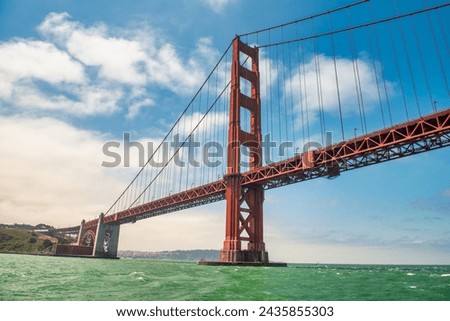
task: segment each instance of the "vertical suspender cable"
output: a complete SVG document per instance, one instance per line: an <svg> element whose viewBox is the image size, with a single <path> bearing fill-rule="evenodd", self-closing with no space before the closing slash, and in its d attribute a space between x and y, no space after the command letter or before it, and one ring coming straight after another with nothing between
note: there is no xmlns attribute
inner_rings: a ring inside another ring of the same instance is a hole
<svg viewBox="0 0 450 321"><path fill-rule="evenodd" d="M217 144L219 140L218 133L220 124L220 120L218 120L219 115L220 111L220 102L218 105L219 107L215 110L213 114L214 118L212 124L214 133L213 134L213 138L211 141L212 143ZM216 84L216 89L215 96L216 98L219 94L218 90L219 84L219 69L217 69L216 72L216 80L215 78ZM214 169L214 170L210 169L211 174L212 178L209 179L209 182L212 182L214 180L214 176L216 180L217 178L217 169L218 171L217 165Z"/></svg>
<svg viewBox="0 0 450 321"><path fill-rule="evenodd" d="M439 61L441 72L442 70L443 77L448 95L450 95L450 92L449 85L445 71L444 64L442 60L442 57L439 49L438 42L436 36L435 31L433 27L431 19L428 12L427 11L426 15L429 27L432 35L433 41L438 59ZM446 38L444 33L444 39ZM450 50L449 52L448 50L449 54L450 56ZM434 107L434 103L433 101L433 105Z"/></svg>
<svg viewBox="0 0 450 321"><path fill-rule="evenodd" d="M403 28L401 21L397 20L396 19L398 28L399 28L404 51L407 64L413 90L415 98L417 108L419 116L421 116L421 112L417 94L416 86L412 69L411 61L408 49L407 48L405 36ZM394 0L395 6L396 6L396 10L398 13L398 9L397 0Z"/></svg>
<svg viewBox="0 0 450 321"><path fill-rule="evenodd" d="M364 100L363 96L359 70L359 65L358 58L356 53L354 36L353 35L353 30L349 30L349 39L352 55L352 63L354 75L355 85L358 104L359 111L360 115L361 128L363 133L367 133L367 124L365 114ZM347 16L351 24L352 20L350 10L347 9ZM384 114L383 116L383 125L384 123ZM333 35L330 36L333 37Z"/></svg>
<svg viewBox="0 0 450 321"><path fill-rule="evenodd" d="M222 172L223 176L225 175L226 171L226 164L227 156L226 154L228 149L227 146L228 141L227 140L227 132L228 128L225 124L223 127L223 134L222 138L223 140L223 144L222 144L224 156L222 162ZM227 92L224 98L223 110L223 114L226 119L228 119L228 115L229 109L228 111L229 100L230 94ZM228 82L228 75L230 75L231 71L227 69L228 67L228 56L227 54L225 58L224 79L224 88Z"/></svg>
<svg viewBox="0 0 450 321"><path fill-rule="evenodd" d="M276 46L276 70L277 80L276 78L277 84L277 90L276 88L277 94L277 101L278 121L278 134L279 134L278 138L278 142L280 143L282 139L282 128L281 111L281 107L280 86L280 73L279 66L280 62L279 55L279 46ZM277 155L275 156L279 156L281 155Z"/></svg>
<svg viewBox="0 0 450 321"><path fill-rule="evenodd" d="M201 177L203 178L202 185L206 183L207 179L205 180L207 177L208 168L206 168L205 164L203 164L202 154L203 152L202 148L200 150L199 160L201 168ZM203 139L200 147L203 147L207 142L208 126L208 118L210 114L206 117L206 121L203 124L203 129L201 128L199 129L203 131ZM210 81L208 81L207 90L206 108L210 107L209 106L210 86Z"/></svg>
<svg viewBox="0 0 450 321"><path fill-rule="evenodd" d="M293 93L293 78L295 74L295 73L292 66L291 56L290 52L292 51L291 44L289 44L289 50L288 61L290 74L289 75L290 95L290 110L291 120L292 134L293 152L295 153L296 139L294 122L295 122L294 102Z"/></svg>
<svg viewBox="0 0 450 321"><path fill-rule="evenodd" d="M402 96L405 112L407 120L409 120L409 114L407 105L406 100L405 93L404 89L403 78L401 74L401 71L398 59L397 50L396 50L394 38L391 26L392 25L388 24L389 30L390 40L394 57L397 74L400 85Z"/></svg>
<svg viewBox="0 0 450 321"><path fill-rule="evenodd" d="M450 46L448 40L447 34L446 32L446 28L445 28L441 17L440 12L437 12L436 14L438 22L441 32L442 33L444 42L446 46L447 54L449 57L450 55Z"/></svg>
<svg viewBox="0 0 450 321"><path fill-rule="evenodd" d="M375 55L373 47L371 34L369 29L367 29L366 28L369 45L370 54L372 58L372 66L374 74L377 87L377 92L381 114L382 115L383 127L386 127L384 119L384 110L382 100L381 92L380 88L379 81L377 66L375 60ZM389 106L388 108L390 123L391 127L392 125L392 117ZM380 66L380 67L382 71L382 66ZM381 65L381 60L380 63Z"/></svg>
<svg viewBox="0 0 450 321"><path fill-rule="evenodd" d="M306 99L306 93L302 93L302 77L301 66L300 51L299 42L297 42L297 64L298 86L299 100L300 108L300 112L302 132L302 146L306 145L305 144L305 119L306 117L304 113L304 104L303 100L305 96ZM298 29L297 31L297 38L298 36Z"/></svg>
<svg viewBox="0 0 450 321"><path fill-rule="evenodd" d="M345 140L344 128L343 121L343 117L341 101L340 93L339 80L337 65L336 61L336 57L334 40L334 36L332 34L331 37L331 41L333 58L334 68L335 73L336 89L338 101L339 114L340 118L340 124L341 130L342 140ZM329 16L330 29L332 29L331 21L331 17Z"/></svg>
<svg viewBox="0 0 450 321"><path fill-rule="evenodd" d="M285 83L286 77L286 62L285 49L284 51L285 46L282 46L282 58L283 56L282 63L282 68L283 82L284 82L282 86L283 90L282 95L283 93L284 103L284 115L285 119L283 121L283 125L285 128L285 138L284 142L289 142L289 136L288 129L289 131L288 121L287 104L286 81ZM282 40L284 40L284 31L283 33L284 28L281 28Z"/></svg>
<svg viewBox="0 0 450 321"><path fill-rule="evenodd" d="M375 42L378 56L380 65L381 75L383 81L384 91L389 113L391 125L393 124L391 108L389 96L387 88L386 79L384 72L384 68L382 56L379 42L378 35L376 28L376 26L374 26L373 30L375 38ZM370 9L371 7L369 3Z"/></svg>
<svg viewBox="0 0 450 321"><path fill-rule="evenodd" d="M430 106L433 110L434 108L434 101L432 95L431 88L430 86L426 68L421 47L416 28L413 17L410 17L413 31L416 42L417 49L419 54L419 58L424 76L429 98L430 100Z"/></svg>
<svg viewBox="0 0 450 321"><path fill-rule="evenodd" d="M325 121L325 113L323 99L321 71L320 56L317 43L317 37L314 37L315 58L316 68L316 77L317 89L318 101L319 111L321 138L321 142L323 146L324 144L324 134L326 130ZM314 22L315 21L311 20L311 24L313 32L315 30L314 26Z"/></svg>
<svg viewBox="0 0 450 321"><path fill-rule="evenodd" d="M302 44L302 62L303 76L303 80L305 99L305 107L306 121L307 127L306 125L307 131L308 142L312 141L311 140L310 129L309 117L308 98L307 86L306 79L306 73L305 60L304 47Z"/></svg>
<svg viewBox="0 0 450 321"><path fill-rule="evenodd" d="M314 45L315 51L314 49L315 54L314 55L316 80L317 94L317 99L319 111L320 127L320 129L322 141L321 142L323 146L324 142L324 116L322 100L321 82L320 71L320 66L319 55L317 47L317 40L318 39L314 38Z"/></svg>
<svg viewBox="0 0 450 321"><path fill-rule="evenodd" d="M273 139L274 134L273 129L273 110L274 110L273 106L272 85L272 62L270 61L271 53L271 48L269 47L269 97L269 101L270 111L269 115L270 121L270 129L269 131L270 135L270 139ZM274 161L273 160L273 151L274 150L270 149L270 160ZM271 40L271 34L269 29L268 35L269 39L269 44Z"/></svg>

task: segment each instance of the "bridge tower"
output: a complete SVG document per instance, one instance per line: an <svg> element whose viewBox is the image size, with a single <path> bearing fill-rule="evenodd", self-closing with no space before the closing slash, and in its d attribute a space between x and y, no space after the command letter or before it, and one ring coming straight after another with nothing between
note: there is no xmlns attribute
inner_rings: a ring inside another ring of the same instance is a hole
<svg viewBox="0 0 450 321"><path fill-rule="evenodd" d="M262 186L257 185L244 188L241 184L241 147L248 150L250 170L258 168L262 165L262 152L260 82L258 48L253 48L240 41L238 36L233 41L230 101L227 166L227 172L224 178L226 183L226 229L224 245L220 255L220 261L232 263L239 262L251 262L268 263L268 256L263 239L263 211L264 191ZM250 113L250 125L243 128L249 128L249 133L241 128L241 112L243 107ZM241 82L244 78L250 85L250 97L241 91ZM250 60L251 70L245 67L241 61ZM247 247L243 249L243 242L247 242Z"/></svg>
<svg viewBox="0 0 450 321"><path fill-rule="evenodd" d="M93 256L100 257L109 257L116 258L117 256L119 239L120 229L120 224L104 224L104 215L102 212L99 217L98 222L93 249Z"/></svg>

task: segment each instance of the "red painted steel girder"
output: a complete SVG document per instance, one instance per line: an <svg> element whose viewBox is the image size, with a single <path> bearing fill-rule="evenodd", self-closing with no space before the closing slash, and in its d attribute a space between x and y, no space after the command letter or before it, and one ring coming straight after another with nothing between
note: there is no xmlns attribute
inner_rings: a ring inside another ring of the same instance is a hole
<svg viewBox="0 0 450 321"><path fill-rule="evenodd" d="M76 226L63 228L57 228L52 230L53 232L57 232L71 234L75 234L79 232L80 226L81 225Z"/></svg>
<svg viewBox="0 0 450 321"><path fill-rule="evenodd" d="M98 224L98 219L96 219L86 222L84 226L84 230L88 229L92 229L96 227Z"/></svg>
<svg viewBox="0 0 450 321"><path fill-rule="evenodd" d="M105 216L104 223L126 223L131 222L180 210L222 200L224 197L226 186L224 180L220 180L209 184L204 185L179 193L168 196L164 198L140 205L111 215Z"/></svg>
<svg viewBox="0 0 450 321"><path fill-rule="evenodd" d="M318 177L332 177L340 174L339 172L379 163L443 147L450 145L450 108L443 111L362 136L335 144L325 148L302 154L293 158L266 166L242 174L242 186L250 186L256 184L262 185L267 189L286 185Z"/></svg>
<svg viewBox="0 0 450 321"><path fill-rule="evenodd" d="M293 158L279 162L250 171L241 174L241 184L246 187L254 185L261 185L266 189L274 188L319 177L333 177L341 172L375 164L443 147L450 146L450 108L443 111L389 128L332 145L323 149L314 151L309 154L305 153ZM104 222L109 224L116 223L122 224L218 201L223 200L225 196L226 184L223 179L215 182L182 192L123 211L105 217ZM97 226L99 220L93 220L85 223L85 229L92 229Z"/></svg>

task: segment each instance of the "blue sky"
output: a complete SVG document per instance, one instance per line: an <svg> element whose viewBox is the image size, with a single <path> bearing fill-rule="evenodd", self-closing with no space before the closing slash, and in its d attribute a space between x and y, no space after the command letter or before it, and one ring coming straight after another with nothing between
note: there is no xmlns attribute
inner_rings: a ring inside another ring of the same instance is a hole
<svg viewBox="0 0 450 321"><path fill-rule="evenodd" d="M137 166L108 168L100 166L106 160L101 148L106 141L121 140L124 132L129 132L135 141L157 141L161 139L187 104L235 35L304 17L348 3L344 1L266 1L209 0L199 1L60 1L0 1L0 135L0 153L4 155L0 161L0 221L7 223L45 223L61 226L78 224L82 219L91 219L109 207L138 170ZM319 179L266 192L265 208L265 240L271 259L292 262L369 263L450 263L450 173L448 169L449 149L443 149L345 173L335 180ZM224 202L146 220L122 227L120 249L161 250L200 248L221 248L224 235ZM377 19L423 7L423 1L409 1L397 7L391 1L371 0L372 11L365 7L352 11L352 24L371 20L366 17L372 13ZM423 55L435 78L428 79L439 88L432 90L439 109L450 106L448 93L442 85L444 78L425 49ZM384 64L391 102L402 105L392 57L378 63ZM340 68L351 68L352 59L345 36L335 36ZM366 82L368 105L368 128L380 129L380 115L371 104L373 80L369 77ZM362 72L372 62L364 54L370 50L363 33L355 32L356 49ZM329 42L318 42L323 68L332 63ZM423 80L418 91L421 106L426 106L424 113L431 111ZM433 20L434 28L450 34L447 19ZM357 115L348 112L347 137L359 121ZM393 108L394 122L406 121L402 108ZM296 32L307 34L311 26L295 30L287 28L283 37L290 37ZM416 20L418 38L430 38L420 24L427 21ZM260 33L257 38L250 36L244 39L251 43L267 41L267 34ZM419 51L411 51L412 64L420 71ZM329 28L328 20L322 19L314 26L315 32ZM332 111L333 103L329 103L329 126L336 132ZM273 62L274 49L263 53L265 61ZM301 133L298 115L292 117L299 138ZM356 98L350 95L341 98L350 105ZM337 17L334 23L344 26L348 21ZM446 2L427 0L427 7ZM448 51L443 50L443 62L449 63ZM399 68L407 74L406 63L404 58ZM411 84L404 83L406 93L412 93ZM298 111L302 102L292 100ZM274 31L271 40L280 36ZM414 105L412 95L406 98ZM404 26L411 27L411 19Z"/></svg>

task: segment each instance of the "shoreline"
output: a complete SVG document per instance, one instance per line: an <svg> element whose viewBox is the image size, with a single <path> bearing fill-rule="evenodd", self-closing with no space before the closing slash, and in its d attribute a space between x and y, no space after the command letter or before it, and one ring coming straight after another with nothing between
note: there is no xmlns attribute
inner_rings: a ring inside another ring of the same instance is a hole
<svg viewBox="0 0 450 321"><path fill-rule="evenodd" d="M289 267L300 268L312 268L319 267L325 268L329 266L332 267L340 266L344 267L349 266L359 266L357 267L365 266L369 267L372 266L376 266L409 267L407 266L415 267L419 266L428 267L432 266L439 267L446 267L450 266L450 264L441 264L437 263L431 264L424 264L416 263L418 264L408 263L316 263L305 262L301 263L286 263ZM190 262L198 264L199 260L182 260L160 259L149 258L141 257L137 258L129 257L114 257L116 258L108 257L80 256L72 255L60 255L48 253L36 253L16 252L0 251L0 255L2 254L23 255L38 256L61 257L79 258L98 259L128 259L145 260L154 261L177 262ZM235 264L238 265L244 265L242 264Z"/></svg>
<svg viewBox="0 0 450 321"><path fill-rule="evenodd" d="M20 252L16 252L0 251L0 254L4 254L21 255L40 256L56 257L60 257L79 258L98 259L120 259L120 257L100 257L92 256L72 255L57 254L47 253L32 253Z"/></svg>

